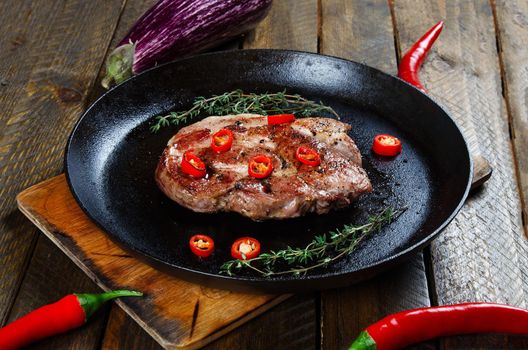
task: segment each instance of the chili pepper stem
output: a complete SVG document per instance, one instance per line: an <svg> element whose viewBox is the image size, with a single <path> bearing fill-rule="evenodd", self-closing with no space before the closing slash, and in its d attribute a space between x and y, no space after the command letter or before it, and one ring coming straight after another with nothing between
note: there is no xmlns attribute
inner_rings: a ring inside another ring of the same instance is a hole
<svg viewBox="0 0 528 350"><path fill-rule="evenodd" d="M358 337L356 339L350 346L347 350L376 350L376 344L373 338L366 331L362 331Z"/></svg>
<svg viewBox="0 0 528 350"><path fill-rule="evenodd" d="M98 294L74 294L78 299L81 306L85 312L86 320L92 316L103 304L110 300L121 297L136 297L143 296L143 293L137 291L123 290L116 290Z"/></svg>

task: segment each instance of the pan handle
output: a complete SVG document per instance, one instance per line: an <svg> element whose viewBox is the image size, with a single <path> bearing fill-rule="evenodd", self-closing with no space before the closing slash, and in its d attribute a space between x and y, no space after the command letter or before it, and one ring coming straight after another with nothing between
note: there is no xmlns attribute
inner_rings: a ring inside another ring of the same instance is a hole
<svg viewBox="0 0 528 350"><path fill-rule="evenodd" d="M483 157L479 155L473 155L473 176L470 191L473 191L481 186L491 177L493 169L488 161Z"/></svg>

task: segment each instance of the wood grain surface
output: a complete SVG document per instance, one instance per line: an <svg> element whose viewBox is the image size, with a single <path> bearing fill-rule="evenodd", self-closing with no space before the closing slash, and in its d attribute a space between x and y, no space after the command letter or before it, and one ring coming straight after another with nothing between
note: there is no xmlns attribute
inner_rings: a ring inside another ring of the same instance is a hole
<svg viewBox="0 0 528 350"><path fill-rule="evenodd" d="M77 1L67 2L51 0L47 1L0 1L2 21L0 28L1 65L0 104L0 171L0 266L0 321L1 326L9 316L9 312L29 262L36 241L35 228L16 211L15 195L30 185L59 173L62 167L62 151L69 131L84 108L85 95L92 86L121 10L121 1Z"/></svg>
<svg viewBox="0 0 528 350"><path fill-rule="evenodd" d="M271 48L299 50L313 52L317 52L318 10L318 0L281 0L272 2L272 7L267 17L258 25L256 29L248 33L247 37L243 45L244 48Z"/></svg>
<svg viewBox="0 0 528 350"><path fill-rule="evenodd" d="M469 142L472 153L488 157L495 172L484 189L477 190L453 223L432 245L431 250L397 269L359 286L318 294L295 296L207 346L212 349L274 348L278 350L345 347L361 327L391 311L437 302L442 304L468 300L493 300L528 307L528 246L526 232L528 225L528 132L527 83L528 2L521 0L340 0L275 0L270 15L253 31L246 35L241 45L234 43L231 48L271 47L319 52L348 58L368 64L395 75L397 57L440 18L446 21L444 31L424 64L421 77L432 96L454 116ZM62 253L44 237L38 238L37 230L15 210L15 196L20 190L60 172L65 141L73 124L83 110L104 91L98 86L106 53L125 33L138 16L157 0L51 1L8 0L0 2L0 153L0 312L0 325L31 309L73 291L96 290L95 285ZM108 307L97 315L94 321L77 331L34 345L31 349L159 349L159 345L130 317L114 305L108 317ZM475 349L528 349L527 337L489 336L450 337L441 343L420 344L417 348Z"/></svg>
<svg viewBox="0 0 528 350"><path fill-rule="evenodd" d="M517 163L517 168L521 198L523 205L523 220L525 232L528 238L528 66L527 62L528 56L528 12L528 2L523 0L499 0L493 2L499 50L501 66L503 74L504 92L509 117L511 137L513 141Z"/></svg>
<svg viewBox="0 0 528 350"><path fill-rule="evenodd" d="M244 294L208 288L173 278L153 268L134 258L113 243L82 211L71 194L64 175L60 175L23 191L17 198L20 210L35 224L71 259L94 281L104 290L121 289L139 290L146 294L142 299L130 298L119 299L117 303L154 338L164 347L170 349L192 349L200 347L224 334L289 297L289 295ZM63 282L68 278L63 275Z"/></svg>
<svg viewBox="0 0 528 350"><path fill-rule="evenodd" d="M322 330L321 349L345 349L365 327L388 314L412 308L430 305L423 255L419 254L398 268L359 285L335 290L321 292L321 316ZM333 55L361 62L393 75L397 70L397 65L391 16L388 2L384 0L373 0L357 2L346 2L333 0L322 2L322 15L320 45L320 53ZM425 344L414 349L429 349L435 345Z"/></svg>
<svg viewBox="0 0 528 350"><path fill-rule="evenodd" d="M101 348L105 350L111 350L120 349L125 350L130 349L153 350L159 350L163 349L161 345L154 340L142 327L123 310L118 305L113 305L110 314L106 330Z"/></svg>
<svg viewBox="0 0 528 350"><path fill-rule="evenodd" d="M483 190L468 200L453 222L431 245L431 254L435 288L439 304L447 304L468 301L492 301L528 307L528 243L524 234L521 221L521 206L508 130L508 119L501 89L501 77L495 37L493 12L490 3L482 1L398 1L394 2L395 23L402 52L412 45L418 36L439 20L444 19L447 24L423 67L422 76L430 95L448 110L461 128L473 154L481 154L489 160L494 170L493 175ZM509 337L464 337L448 339L443 347L451 349L509 348ZM528 348L528 337L516 347L522 349Z"/></svg>
<svg viewBox="0 0 528 350"><path fill-rule="evenodd" d="M528 266L528 245L523 233L520 217L520 203L508 131L508 121L502 96L500 74L496 49L492 10L487 2L458 1L432 2L396 1L395 6L396 20L400 41L406 49L416 38L416 33L421 33L444 16L448 23L424 67L422 75L431 95L446 107L461 128L472 152L484 155L494 167L494 173L484 190L469 200L453 223L431 246L437 291L440 304L471 300L486 300L510 303L522 307L528 307L528 282L526 274Z"/></svg>
<svg viewBox="0 0 528 350"><path fill-rule="evenodd" d="M208 350L241 349L261 350L276 349L313 349L317 348L317 336L319 329L317 322L315 322L317 313L317 304L314 293L307 295L297 295L288 299L262 315L241 326L236 330L227 334L215 342L204 348Z"/></svg>

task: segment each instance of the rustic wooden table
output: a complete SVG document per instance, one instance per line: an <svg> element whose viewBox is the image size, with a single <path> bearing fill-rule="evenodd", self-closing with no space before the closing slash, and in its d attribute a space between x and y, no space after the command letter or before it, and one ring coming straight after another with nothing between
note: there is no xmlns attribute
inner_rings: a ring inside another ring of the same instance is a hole
<svg viewBox="0 0 528 350"><path fill-rule="evenodd" d="M390 74L395 74L399 57L427 28L443 18L446 22L445 29L425 63L422 78L432 97L447 108L463 130L473 154L485 155L494 168L494 174L485 187L471 197L453 223L425 251L397 269L354 287L295 296L211 344L206 349L338 349L347 346L363 327L389 313L414 307L474 300L496 301L528 308L528 242L526 238L528 187L528 1L404 0L275 0L270 14L255 31L223 48L279 48L309 51L338 56L366 63ZM0 3L0 326L37 307L73 291L97 291L97 287L16 209L15 195L25 188L61 172L64 145L72 126L84 110L102 91L99 85L105 56L136 19L155 0L69 0L7 0ZM35 344L34 349L154 349L160 347L133 321L114 305L81 329ZM500 336L453 337L418 345L412 349L528 349L528 337Z"/></svg>

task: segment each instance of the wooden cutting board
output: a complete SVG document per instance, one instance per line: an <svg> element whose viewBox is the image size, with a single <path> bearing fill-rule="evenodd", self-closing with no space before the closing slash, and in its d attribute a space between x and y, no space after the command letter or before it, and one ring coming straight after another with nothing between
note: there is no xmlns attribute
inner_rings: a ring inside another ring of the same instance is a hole
<svg viewBox="0 0 528 350"><path fill-rule="evenodd" d="M64 175L60 175L29 188L19 194L17 198L19 209L36 225L94 281L104 290L121 289L139 290L145 293L144 298L125 298L118 300L117 304L133 318L163 347L169 349L195 349L203 346L265 311L289 297L291 295L267 295L245 294L207 288L181 280L165 274L134 258L108 239L104 232L95 225L83 212L71 194Z"/></svg>

